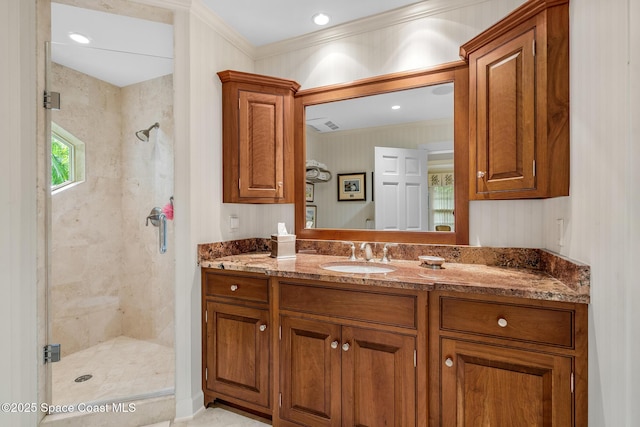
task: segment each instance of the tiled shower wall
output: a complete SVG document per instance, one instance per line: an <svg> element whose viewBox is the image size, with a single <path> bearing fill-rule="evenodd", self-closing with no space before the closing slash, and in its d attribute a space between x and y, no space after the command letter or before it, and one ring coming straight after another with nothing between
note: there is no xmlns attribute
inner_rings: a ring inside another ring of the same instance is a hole
<svg viewBox="0 0 640 427"><path fill-rule="evenodd" d="M157 252L157 228L144 226L146 216L152 207L168 202L173 190L173 165L172 76L167 76L123 88L114 86L57 64L52 65L52 89L62 93L62 109L52 113L52 120L84 142L86 151L85 182L52 195L51 288L51 316L54 341L62 344L63 356L121 335L153 341L167 345L173 345L173 280L172 221L168 223L169 251L161 257ZM148 127L156 121L161 122L161 129L152 131L150 141L144 144L135 137L135 131Z"/></svg>
<svg viewBox="0 0 640 427"><path fill-rule="evenodd" d="M120 305L123 317L123 333L128 336L171 346L174 340L174 284L175 258L173 231L173 221L167 221L167 252L161 255L158 250L158 228L145 225L145 219L153 207L162 207L169 203L173 192L174 177L173 173L174 145L172 76L169 75L122 88L122 114L124 118L122 128L122 203L123 227L126 233L123 242L123 275L120 290ZM135 137L135 132L159 122L159 128L151 131L149 142L142 142Z"/></svg>

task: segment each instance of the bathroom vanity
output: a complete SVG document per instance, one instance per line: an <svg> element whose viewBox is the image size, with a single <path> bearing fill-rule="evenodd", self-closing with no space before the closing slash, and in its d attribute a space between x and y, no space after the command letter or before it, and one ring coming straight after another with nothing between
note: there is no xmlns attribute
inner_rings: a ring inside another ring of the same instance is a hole
<svg viewBox="0 0 640 427"><path fill-rule="evenodd" d="M517 419L521 426L586 426L587 406L587 305L589 301L588 269L544 251L531 250L523 259L506 259L504 254L493 257L501 260L495 265L446 262L441 270L426 269L416 260L393 260L389 265L395 270L385 273L343 273L325 269L327 264L348 263L347 257L299 253L295 260L277 260L264 253L252 253L200 260L202 268L203 382L205 406L217 399L272 417L273 425L288 426L385 425L408 426L507 425ZM466 256L486 260L491 248L439 247L460 260ZM537 265L524 268L526 264L538 257ZM548 271L560 272L561 280ZM475 251L483 256L467 255Z"/></svg>
<svg viewBox="0 0 640 427"><path fill-rule="evenodd" d="M295 203L296 259L270 259L266 242L220 244L199 246L202 283L203 392L205 406L217 399L272 417L275 426L587 426L587 305L589 301L589 268L542 250L465 247L469 242L469 200L543 198L568 195L569 183L568 0L531 0L461 47L462 60L418 71L404 72L300 91L296 82L230 71L222 72L224 121L224 202ZM377 230L319 224L315 208L333 210L335 206L307 205L306 174L309 111L357 98L371 100L375 96L440 86L452 88L453 225L443 231L416 214L406 202L425 199L396 190L374 190L377 206L392 206L390 218L416 217L414 223L402 227L401 220L388 226L376 212ZM343 241L372 242L375 259L382 257L382 242L405 242L393 248L392 263L348 264L349 251ZM434 270L421 266L417 255L439 255L446 259L444 269ZM249 169L260 171L254 184L241 174ZM258 95L238 100L239 89ZM306 221L309 207L314 220Z"/></svg>

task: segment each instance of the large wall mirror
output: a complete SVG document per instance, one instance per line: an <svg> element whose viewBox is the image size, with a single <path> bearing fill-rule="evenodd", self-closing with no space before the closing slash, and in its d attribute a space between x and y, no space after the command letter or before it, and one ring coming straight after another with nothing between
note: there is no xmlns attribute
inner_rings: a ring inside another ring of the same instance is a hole
<svg viewBox="0 0 640 427"><path fill-rule="evenodd" d="M296 197L296 236L305 239L347 240L412 243L468 244L468 68L465 62L459 61L425 70L393 74L342 84L299 91L296 97L295 119Z"/></svg>

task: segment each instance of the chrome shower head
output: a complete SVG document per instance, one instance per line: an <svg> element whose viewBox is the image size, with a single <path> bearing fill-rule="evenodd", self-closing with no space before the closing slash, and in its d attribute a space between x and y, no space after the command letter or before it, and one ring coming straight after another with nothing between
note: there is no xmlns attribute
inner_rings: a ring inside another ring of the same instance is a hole
<svg viewBox="0 0 640 427"><path fill-rule="evenodd" d="M139 131L135 134L138 139L144 142L145 142L149 141L150 131L155 128L159 128L159 124L157 121L155 124L151 126L147 129L141 130Z"/></svg>

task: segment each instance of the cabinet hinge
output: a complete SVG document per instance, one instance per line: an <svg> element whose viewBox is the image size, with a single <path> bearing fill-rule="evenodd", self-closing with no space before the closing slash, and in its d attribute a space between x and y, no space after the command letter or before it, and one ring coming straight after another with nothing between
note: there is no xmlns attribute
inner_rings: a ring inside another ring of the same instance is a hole
<svg viewBox="0 0 640 427"><path fill-rule="evenodd" d="M205 310L205 323L208 323L208 310Z"/></svg>
<svg viewBox="0 0 640 427"><path fill-rule="evenodd" d="M535 38L532 42L532 53L535 58L536 55L536 42Z"/></svg>
<svg viewBox="0 0 640 427"><path fill-rule="evenodd" d="M279 330L279 340L281 340L282 336L282 328L280 325Z"/></svg>
<svg viewBox="0 0 640 427"><path fill-rule="evenodd" d="M279 393L279 407L282 407L282 395L283 394Z"/></svg>
<svg viewBox="0 0 640 427"><path fill-rule="evenodd" d="M575 385L574 373L572 371L571 376L571 393L574 393Z"/></svg>
<svg viewBox="0 0 640 427"><path fill-rule="evenodd" d="M417 366L417 350L414 349L413 359L414 363L414 368L418 367Z"/></svg>
<svg viewBox="0 0 640 427"><path fill-rule="evenodd" d="M533 163L533 175L535 178L536 174L536 162L534 158Z"/></svg>
<svg viewBox="0 0 640 427"><path fill-rule="evenodd" d="M241 107L241 101L242 100L238 99L238 108L240 111Z"/></svg>
<svg viewBox="0 0 640 427"><path fill-rule="evenodd" d="M241 181L242 180L238 179L238 190L241 190Z"/></svg>
<svg viewBox="0 0 640 427"><path fill-rule="evenodd" d="M208 381L208 368L205 368L205 381Z"/></svg>

